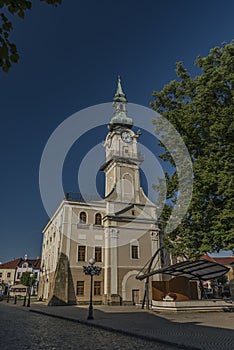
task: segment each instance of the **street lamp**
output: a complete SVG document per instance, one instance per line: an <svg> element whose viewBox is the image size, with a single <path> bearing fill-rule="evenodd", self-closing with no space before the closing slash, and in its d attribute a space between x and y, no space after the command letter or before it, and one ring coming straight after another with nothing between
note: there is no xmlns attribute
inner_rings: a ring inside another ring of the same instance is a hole
<svg viewBox="0 0 234 350"><path fill-rule="evenodd" d="M30 307L30 301L31 291L33 279L34 274L32 273L30 274L29 289L29 294L28 298L27 307Z"/></svg>
<svg viewBox="0 0 234 350"><path fill-rule="evenodd" d="M93 306L92 302L93 288L93 276L98 275L100 275L101 271L101 267L94 266L94 265L96 262L96 260L92 258L92 259L89 260L89 264L91 264L87 266L83 266L83 271L86 275L90 275L91 276L90 293L89 309L88 318L86 319L90 320L93 320Z"/></svg>

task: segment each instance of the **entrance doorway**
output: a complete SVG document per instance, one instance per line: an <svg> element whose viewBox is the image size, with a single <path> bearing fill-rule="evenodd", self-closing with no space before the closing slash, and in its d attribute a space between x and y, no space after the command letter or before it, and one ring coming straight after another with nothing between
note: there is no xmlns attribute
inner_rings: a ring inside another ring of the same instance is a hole
<svg viewBox="0 0 234 350"><path fill-rule="evenodd" d="M140 295L139 297L140 292L139 289L132 289L132 299L133 305L139 304L140 302Z"/></svg>

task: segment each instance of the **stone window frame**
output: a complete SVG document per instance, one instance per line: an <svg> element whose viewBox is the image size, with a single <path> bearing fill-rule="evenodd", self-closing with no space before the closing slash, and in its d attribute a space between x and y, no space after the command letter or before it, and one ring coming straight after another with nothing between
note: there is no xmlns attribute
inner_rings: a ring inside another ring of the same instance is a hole
<svg viewBox="0 0 234 350"><path fill-rule="evenodd" d="M130 243L130 256L131 260L138 260L140 257L140 248L139 241L137 240L132 240ZM138 253L134 256L133 246L134 247L138 248L136 249L138 250L134 251Z"/></svg>
<svg viewBox="0 0 234 350"><path fill-rule="evenodd" d="M96 262L102 262L103 260L103 247L99 245L100 246L95 246L94 249L94 257ZM98 258L97 260L96 248L102 249L101 250L100 257L101 255L100 261Z"/></svg>
<svg viewBox="0 0 234 350"><path fill-rule="evenodd" d="M81 225L86 224L87 224L88 220L88 215L86 211L84 210L83 210L79 212L79 224L83 224ZM85 214L85 221L80 217L84 214Z"/></svg>
<svg viewBox="0 0 234 350"><path fill-rule="evenodd" d="M96 212L98 213L95 213L94 220L94 224L100 226L102 225L102 214L100 212ZM101 221L97 222L98 220L97 221L97 216L100 216L99 220Z"/></svg>
<svg viewBox="0 0 234 350"><path fill-rule="evenodd" d="M94 296L101 296L102 290L102 285L101 281L94 281Z"/></svg>
<svg viewBox="0 0 234 350"><path fill-rule="evenodd" d="M84 292L85 282L83 281L77 281L76 290L76 296L84 296Z"/></svg>
<svg viewBox="0 0 234 350"><path fill-rule="evenodd" d="M77 262L85 262L87 259L87 246L84 244L78 244L77 249ZM84 253L84 260L80 260L79 257L79 249L80 247L84 247L85 248Z"/></svg>

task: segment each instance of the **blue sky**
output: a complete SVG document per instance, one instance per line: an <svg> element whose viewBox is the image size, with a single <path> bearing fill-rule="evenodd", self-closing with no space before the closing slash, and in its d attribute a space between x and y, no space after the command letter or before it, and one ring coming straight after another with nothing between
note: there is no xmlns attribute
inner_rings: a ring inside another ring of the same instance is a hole
<svg viewBox="0 0 234 350"><path fill-rule="evenodd" d="M106 0L96 1L64 0L62 6L55 8L33 0L33 10L28 12L24 21L15 19L11 38L17 45L21 57L19 63L13 66L8 74L0 73L0 108L1 130L0 148L1 160L1 193L0 262L21 256L27 253L29 257L35 257L41 254L41 231L48 219L40 197L38 177L41 156L45 145L52 132L68 117L79 110L94 105L111 101L116 88L116 79L118 74L122 75L124 89L130 102L149 107L152 91L162 89L163 85L175 78L175 61L182 61L192 74L198 74L193 64L197 55L207 56L210 48L232 40L234 36L234 4L232 0L221 1L153 0L121 0L117 2ZM68 184L69 190L72 184Z"/></svg>

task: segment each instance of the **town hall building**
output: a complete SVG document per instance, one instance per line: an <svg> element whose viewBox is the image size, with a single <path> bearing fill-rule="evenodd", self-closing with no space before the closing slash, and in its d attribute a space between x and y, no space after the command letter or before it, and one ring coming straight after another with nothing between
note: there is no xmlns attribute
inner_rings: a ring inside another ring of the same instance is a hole
<svg viewBox="0 0 234 350"><path fill-rule="evenodd" d="M135 278L139 272L159 248L161 239L157 223L156 206L146 196L141 185L139 170L143 157L138 150L138 140L141 132L133 132L133 120L127 113L127 101L119 76L117 89L113 104L113 116L109 123L104 145L105 153L105 162L99 167L105 174L105 196L102 200L88 202L77 196L67 193L43 232L42 257L40 283L38 296L47 301L49 305L64 304L80 304L88 302L90 293L90 277L83 272L83 266L87 266L91 258L95 259L95 265L102 268L100 275L94 276L93 301L110 305L119 304L138 304L144 299L145 283ZM154 275L155 280L160 277ZM157 268L160 268L159 261Z"/></svg>

